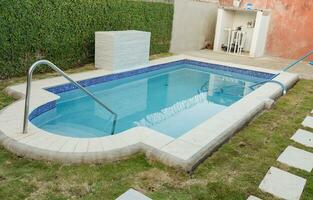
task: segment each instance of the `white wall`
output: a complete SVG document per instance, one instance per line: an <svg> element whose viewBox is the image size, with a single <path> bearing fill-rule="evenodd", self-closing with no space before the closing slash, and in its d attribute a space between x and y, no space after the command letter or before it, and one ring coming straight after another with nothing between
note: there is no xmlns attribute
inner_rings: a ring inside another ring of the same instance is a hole
<svg viewBox="0 0 313 200"><path fill-rule="evenodd" d="M181 53L186 51L197 50L204 48L206 43L213 44L217 13L218 3L200 2L189 0L175 0L174 7L174 16L170 52L175 53Z"/></svg>
<svg viewBox="0 0 313 200"><path fill-rule="evenodd" d="M228 33L227 35L225 31L224 32L225 28L229 28L233 26L233 22L234 16L233 18L233 13L225 10L223 9L218 9L218 13L216 27L215 36L214 47L214 51L221 51L221 45L227 43L228 37Z"/></svg>
<svg viewBox="0 0 313 200"><path fill-rule="evenodd" d="M267 40L267 36L269 28L270 18L270 14L268 13L259 11L257 14L257 18L253 35L253 39L254 38L256 39L252 41L251 48L250 56L255 57L259 57L263 56L265 52L265 48Z"/></svg>

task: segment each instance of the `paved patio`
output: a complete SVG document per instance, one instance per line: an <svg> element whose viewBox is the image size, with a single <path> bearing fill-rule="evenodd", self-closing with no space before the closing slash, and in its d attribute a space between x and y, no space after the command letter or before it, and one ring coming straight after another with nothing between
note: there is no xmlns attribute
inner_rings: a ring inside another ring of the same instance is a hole
<svg viewBox="0 0 313 200"><path fill-rule="evenodd" d="M246 65L263 68L275 70L280 70L289 64L295 60L293 60L275 57L266 56L258 58L253 58L246 56L241 56L222 53L214 52L211 50L199 50L201 51L196 51L184 52L184 54L197 57L213 60L225 62L229 62L233 63ZM313 80L313 66L309 64L307 63L309 62L301 62L289 71L290 72L299 74L301 78L306 79Z"/></svg>

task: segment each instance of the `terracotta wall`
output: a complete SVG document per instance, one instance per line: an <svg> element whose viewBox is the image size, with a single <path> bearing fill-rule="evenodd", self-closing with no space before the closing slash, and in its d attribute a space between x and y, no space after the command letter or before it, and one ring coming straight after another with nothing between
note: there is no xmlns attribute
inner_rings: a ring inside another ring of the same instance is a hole
<svg viewBox="0 0 313 200"><path fill-rule="evenodd" d="M243 0L241 5L243 6L246 3L253 3L255 8L265 8L271 10L271 20L267 43L266 52L268 55L289 58L296 58L301 56L307 52L313 49L313 0ZM220 0L220 4L223 6L231 6L233 1L231 0ZM310 58L313 59L313 56Z"/></svg>

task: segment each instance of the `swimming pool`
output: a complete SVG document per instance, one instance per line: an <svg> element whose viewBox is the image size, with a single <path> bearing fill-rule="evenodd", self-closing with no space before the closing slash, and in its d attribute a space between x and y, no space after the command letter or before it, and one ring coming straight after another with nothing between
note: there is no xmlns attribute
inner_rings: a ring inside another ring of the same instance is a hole
<svg viewBox="0 0 313 200"><path fill-rule="evenodd" d="M134 127L139 126L144 126L174 138L178 138L195 127L239 100L253 90L249 87L255 83L270 79L274 74L244 70L213 64L185 60L147 68L124 73L115 74L115 76L107 76L81 81L84 86L118 115L115 132L114 134L118 134ZM47 90L59 95L60 99L53 103L49 110L38 114L36 109L30 116L31 122L39 128L51 133L72 137L85 138L91 138L107 136L111 135L113 119L111 114L90 98L70 84L47 88Z"/></svg>
<svg viewBox="0 0 313 200"><path fill-rule="evenodd" d="M71 75L71 77L93 93L118 114L117 128L112 136L109 130L112 125L112 117L100 106L93 102L73 85L68 83L63 77L50 78L34 81L32 85L32 98L30 105L29 125L27 134L22 134L25 90L26 84L11 86L6 89L7 93L21 99L0 111L0 143L8 150L18 155L40 160L59 161L65 163L100 163L123 159L139 152L144 152L148 158L155 159L167 165L190 171L261 111L270 106L282 93L282 86L287 89L293 86L298 79L297 75L285 72L280 72L247 66L221 62L181 55L177 55L152 61L150 64L126 71L111 73L105 70L96 70ZM276 83L266 83L251 92L250 85L262 81L272 79ZM273 73L278 75L273 78Z"/></svg>

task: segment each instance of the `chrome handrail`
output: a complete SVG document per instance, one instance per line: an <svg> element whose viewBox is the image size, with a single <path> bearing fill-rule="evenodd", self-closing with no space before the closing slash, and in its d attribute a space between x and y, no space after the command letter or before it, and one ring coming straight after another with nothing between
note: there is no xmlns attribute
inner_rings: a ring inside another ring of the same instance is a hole
<svg viewBox="0 0 313 200"><path fill-rule="evenodd" d="M278 81L274 80L268 80L260 82L254 84L250 86L249 85L250 89L254 90L254 86L255 88L256 86L270 82L272 83L276 83L281 86L283 91L283 95L285 95L287 93L287 89L285 85L282 83Z"/></svg>
<svg viewBox="0 0 313 200"><path fill-rule="evenodd" d="M115 132L116 124L118 115L95 96L77 82L75 81L59 68L48 60L40 60L36 62L29 68L27 76L27 83L26 92L25 103L24 118L23 129L23 133L27 133L28 129L28 120L29 110L30 98L31 88L32 76L35 69L40 65L46 65L53 69L55 71L73 84L80 89L86 94L108 111L114 116L111 133L113 135Z"/></svg>
<svg viewBox="0 0 313 200"><path fill-rule="evenodd" d="M294 66L308 57L313 54L313 50L312 50L297 60L287 66L288 67L283 68L282 72L283 71L287 71Z"/></svg>
<svg viewBox="0 0 313 200"><path fill-rule="evenodd" d="M291 63L287 66L282 69L281 72L280 72L273 76L271 80L267 80L265 81L259 82L249 87L252 89L254 89L255 86L269 82L276 83L280 85L282 87L283 91L283 95L285 95L287 93L287 89L285 85L278 81L272 79L274 79L275 78L283 72L285 72L292 68L293 67L297 64L302 61L308 57L313 54L313 50L312 50L300 58L295 61Z"/></svg>

